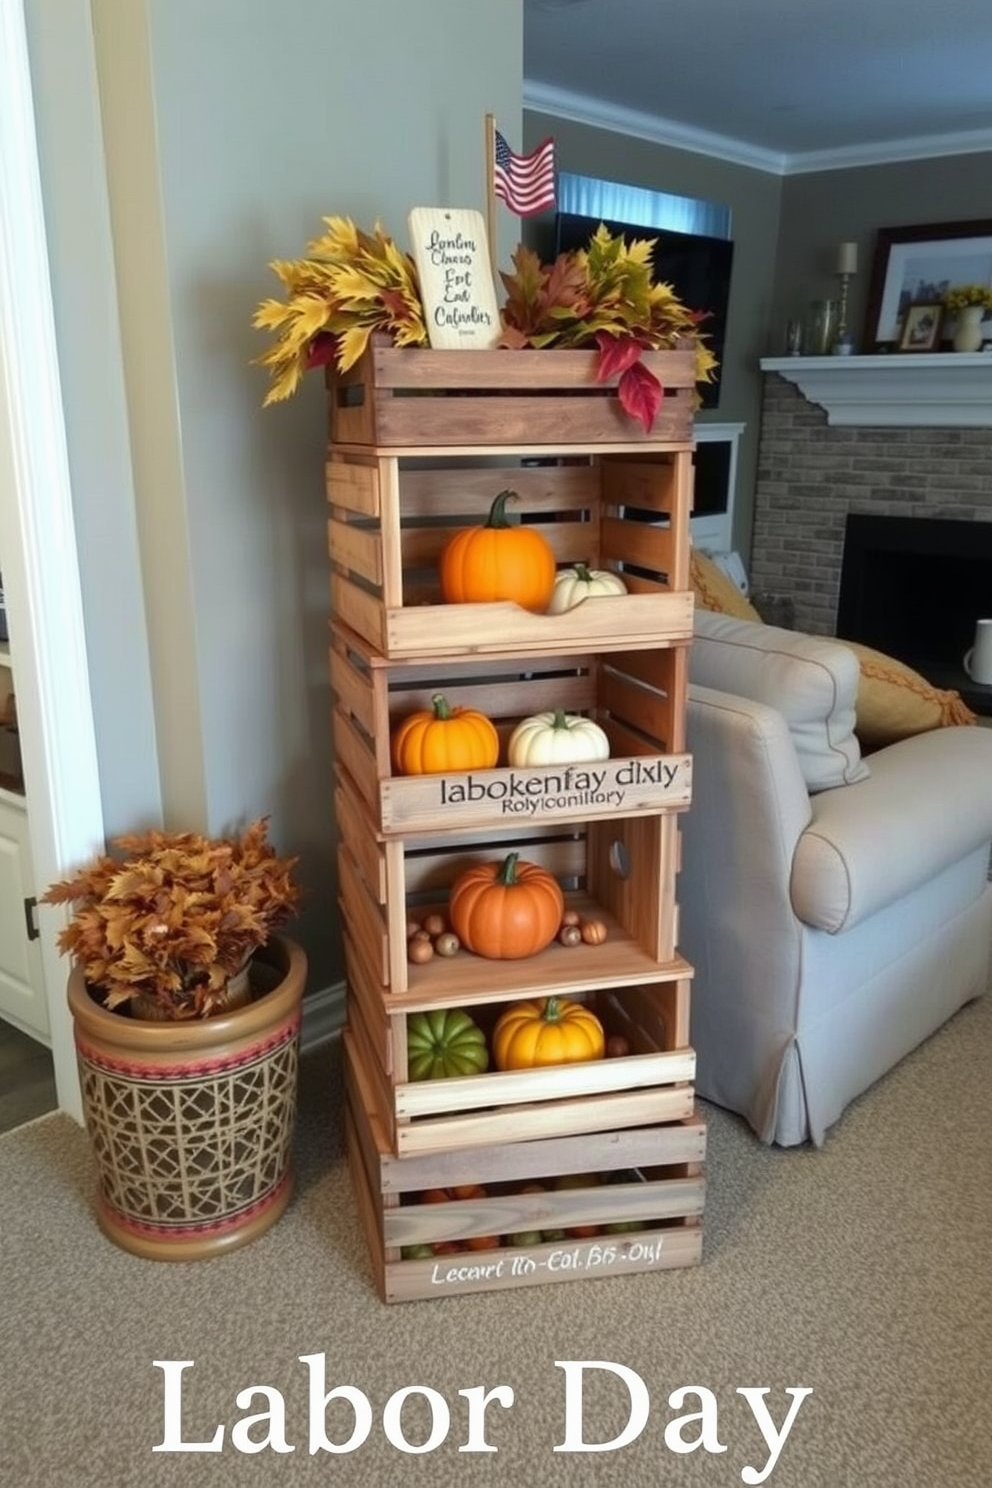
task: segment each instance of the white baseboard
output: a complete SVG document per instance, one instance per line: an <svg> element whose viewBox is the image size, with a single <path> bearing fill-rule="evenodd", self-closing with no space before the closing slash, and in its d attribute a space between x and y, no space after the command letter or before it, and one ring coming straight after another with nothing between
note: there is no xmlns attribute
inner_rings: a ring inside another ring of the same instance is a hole
<svg viewBox="0 0 992 1488"><path fill-rule="evenodd" d="M346 1003L345 984L343 981L305 996L302 1009L301 1050L306 1052L340 1035L346 1020Z"/></svg>

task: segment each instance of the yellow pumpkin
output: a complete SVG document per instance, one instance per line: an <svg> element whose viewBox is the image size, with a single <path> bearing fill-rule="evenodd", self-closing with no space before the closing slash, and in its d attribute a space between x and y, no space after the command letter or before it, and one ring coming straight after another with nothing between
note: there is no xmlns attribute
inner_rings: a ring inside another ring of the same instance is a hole
<svg viewBox="0 0 992 1488"><path fill-rule="evenodd" d="M511 601L530 611L544 613L554 589L556 570L555 550L534 526L509 523L506 513L506 503L517 494L505 489L494 498L486 525L466 528L456 533L445 546L439 559L439 574L443 599L449 603L469 603Z"/></svg>
<svg viewBox="0 0 992 1488"><path fill-rule="evenodd" d="M536 1001L519 1001L508 1007L496 1022L491 1039L494 1062L498 1070L512 1070L594 1060L604 1057L605 1037L602 1025L594 1013L583 1005L563 997L550 997Z"/></svg>
<svg viewBox="0 0 992 1488"><path fill-rule="evenodd" d="M398 774L413 775L487 769L497 765L500 747L498 734L491 720L479 711L450 706L443 694L434 694L431 709L416 712L401 722L392 736L393 767Z"/></svg>

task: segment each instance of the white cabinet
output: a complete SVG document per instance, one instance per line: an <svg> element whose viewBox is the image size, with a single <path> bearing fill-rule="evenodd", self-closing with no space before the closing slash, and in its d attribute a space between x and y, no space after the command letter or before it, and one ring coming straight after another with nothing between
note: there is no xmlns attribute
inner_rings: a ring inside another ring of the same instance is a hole
<svg viewBox="0 0 992 1488"><path fill-rule="evenodd" d="M5 638L0 638L0 788L18 794L23 794L23 783L19 739L16 728L16 704L9 646Z"/></svg>
<svg viewBox="0 0 992 1488"><path fill-rule="evenodd" d="M48 1042L49 1028L40 941L30 933L28 910L35 892L16 716L13 670L8 642L0 639L0 1016L26 1033Z"/></svg>
<svg viewBox="0 0 992 1488"><path fill-rule="evenodd" d="M27 815L24 803L5 792L0 795L0 1016L31 1035L48 1042L49 1028L39 939L30 937L26 904L34 894Z"/></svg>

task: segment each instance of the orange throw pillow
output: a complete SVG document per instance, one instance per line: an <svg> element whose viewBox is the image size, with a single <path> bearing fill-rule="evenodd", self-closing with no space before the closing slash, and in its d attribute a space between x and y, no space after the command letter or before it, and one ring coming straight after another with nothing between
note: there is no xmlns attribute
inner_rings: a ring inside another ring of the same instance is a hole
<svg viewBox="0 0 992 1488"><path fill-rule="evenodd" d="M728 615L737 619L762 623L760 614L724 571L706 554L694 548L690 551L690 582L699 608Z"/></svg>
<svg viewBox="0 0 992 1488"><path fill-rule="evenodd" d="M977 716L965 703L958 691L938 689L905 663L862 644L845 640L844 644L854 651L859 659L861 674L857 697L855 730L865 751L875 750L913 735L948 726L977 723Z"/></svg>
<svg viewBox="0 0 992 1488"><path fill-rule="evenodd" d="M843 641L859 658L861 673L857 694L855 731L865 754L905 738L942 727L977 723L977 715L967 706L958 691L938 689L907 664L860 643ZM690 580L698 607L741 620L763 623L761 615L723 570L706 554L693 548L690 555Z"/></svg>

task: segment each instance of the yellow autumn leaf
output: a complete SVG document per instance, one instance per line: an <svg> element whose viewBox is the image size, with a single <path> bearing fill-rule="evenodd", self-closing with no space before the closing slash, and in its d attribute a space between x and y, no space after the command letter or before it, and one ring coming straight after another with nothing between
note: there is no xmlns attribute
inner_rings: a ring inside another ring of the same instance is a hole
<svg viewBox="0 0 992 1488"><path fill-rule="evenodd" d="M338 341L337 363L339 371L344 372L357 363L367 347L372 327L367 325L358 325L350 328L341 334Z"/></svg>
<svg viewBox="0 0 992 1488"><path fill-rule="evenodd" d="M350 218L341 216L328 216L321 218L327 231L308 245L307 252L312 256L334 258L351 258L357 255L359 248L358 230L355 224Z"/></svg>
<svg viewBox="0 0 992 1488"><path fill-rule="evenodd" d="M297 389L302 378L302 370L298 363L292 363L276 376L263 401L263 407L288 399Z"/></svg>
<svg viewBox="0 0 992 1488"><path fill-rule="evenodd" d="M341 266L334 276L334 293L339 300L374 300L378 298L380 287L371 274L352 265Z"/></svg>
<svg viewBox="0 0 992 1488"><path fill-rule="evenodd" d="M329 308L327 301L306 295L296 308L295 322L292 328L291 344L309 340L323 329L327 321Z"/></svg>

